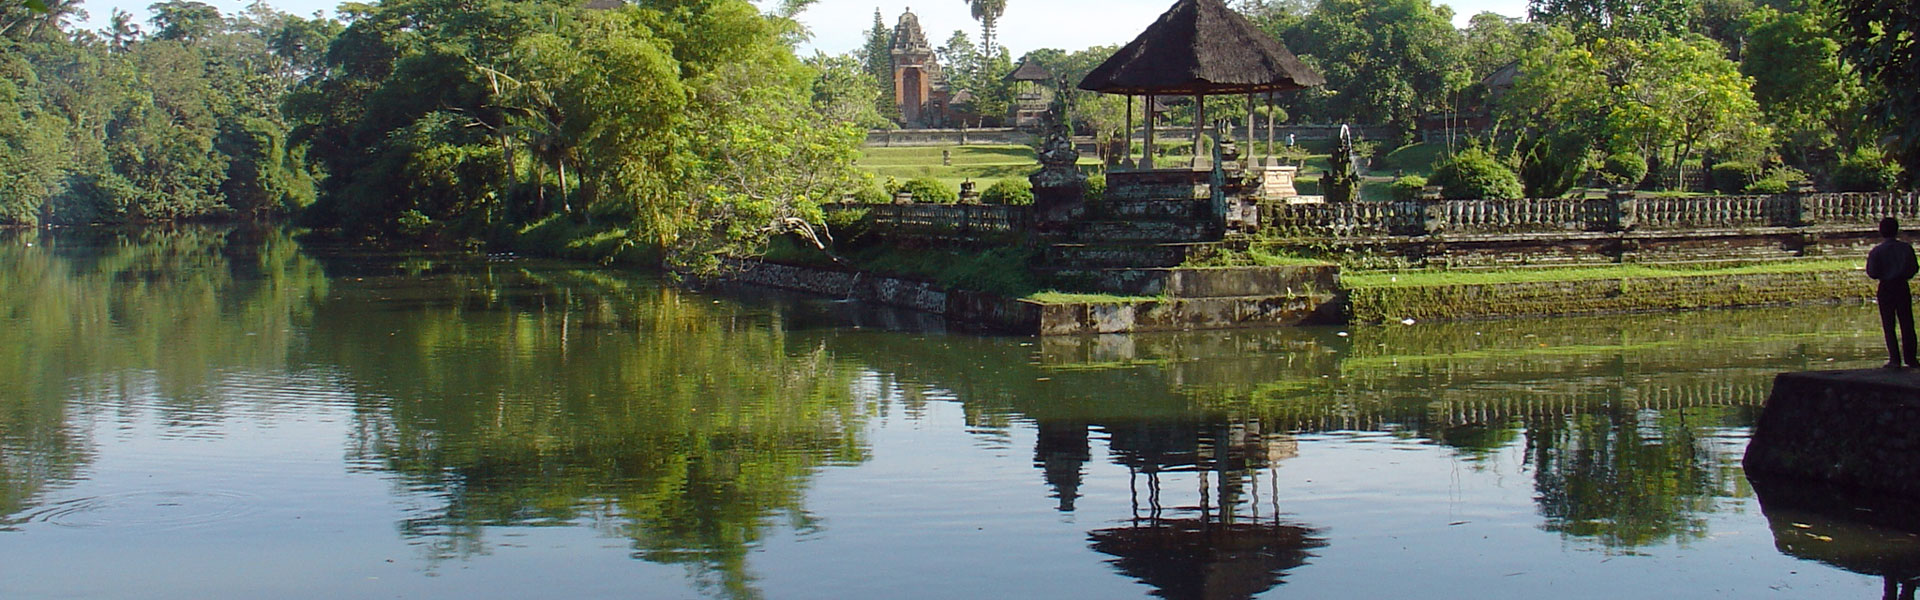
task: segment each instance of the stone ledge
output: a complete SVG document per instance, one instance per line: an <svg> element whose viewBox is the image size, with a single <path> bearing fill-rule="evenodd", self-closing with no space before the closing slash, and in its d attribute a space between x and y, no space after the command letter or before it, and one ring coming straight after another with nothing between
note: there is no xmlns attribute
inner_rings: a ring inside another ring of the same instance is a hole
<svg viewBox="0 0 1920 600"><path fill-rule="evenodd" d="M1827 482L1838 486L1910 496L1920 495L1920 369L1873 369L1863 370L1785 373L1777 376L1742 463L1752 474Z"/></svg>

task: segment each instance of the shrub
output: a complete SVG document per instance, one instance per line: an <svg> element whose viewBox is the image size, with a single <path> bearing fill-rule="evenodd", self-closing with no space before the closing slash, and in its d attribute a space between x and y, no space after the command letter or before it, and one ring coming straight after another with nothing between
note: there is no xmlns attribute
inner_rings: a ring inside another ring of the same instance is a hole
<svg viewBox="0 0 1920 600"><path fill-rule="evenodd" d="M1768 171L1766 175L1756 180L1745 188L1745 193L1752 194L1782 194L1791 191L1795 184L1807 181L1807 176L1802 172L1790 167L1780 166Z"/></svg>
<svg viewBox="0 0 1920 600"><path fill-rule="evenodd" d="M1833 184L1839 192L1875 192L1895 189L1901 173L1899 165L1889 160L1876 148L1864 146L1856 149L1840 160L1833 173Z"/></svg>
<svg viewBox="0 0 1920 600"><path fill-rule="evenodd" d="M876 204L888 203L893 198L879 182L870 181L862 186L853 193L854 200L861 203Z"/></svg>
<svg viewBox="0 0 1920 600"><path fill-rule="evenodd" d="M1422 190L1428 183L1427 178L1417 175L1407 175L1394 180L1391 185L1391 196L1393 200L1402 201L1417 200L1420 196Z"/></svg>
<svg viewBox="0 0 1920 600"><path fill-rule="evenodd" d="M998 180L984 190L981 194L981 202L987 204L998 204L1021 205L1032 204L1034 199L1031 183L1023 178L1007 178Z"/></svg>
<svg viewBox="0 0 1920 600"><path fill-rule="evenodd" d="M1517 199L1523 197L1523 190L1517 174L1509 167L1484 150L1473 146L1443 159L1437 163L1432 183L1442 186L1442 196L1449 199Z"/></svg>
<svg viewBox="0 0 1920 600"><path fill-rule="evenodd" d="M1759 178L1761 171L1759 165L1738 161L1728 161L1715 164L1709 171L1711 186L1714 191L1725 194L1737 194L1749 189Z"/></svg>
<svg viewBox="0 0 1920 600"><path fill-rule="evenodd" d="M909 192L917 202L949 204L957 203L958 199L957 189L949 187L936 179L922 177L908 180L900 186L900 190Z"/></svg>
<svg viewBox="0 0 1920 600"><path fill-rule="evenodd" d="M1617 188L1629 188L1637 186L1646 176L1648 169L1647 159L1637 153L1621 151L1610 154L1603 159L1600 176L1611 186Z"/></svg>

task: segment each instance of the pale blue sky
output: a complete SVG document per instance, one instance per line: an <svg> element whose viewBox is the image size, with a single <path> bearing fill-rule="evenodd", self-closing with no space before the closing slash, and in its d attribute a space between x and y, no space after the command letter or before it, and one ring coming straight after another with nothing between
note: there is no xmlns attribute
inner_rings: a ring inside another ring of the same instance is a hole
<svg viewBox="0 0 1920 600"><path fill-rule="evenodd" d="M1172 4L1174 0L1010 0L998 32L1002 43L1016 56L1030 50L1048 47L1075 50L1102 44L1121 44L1129 41ZM821 0L800 18L815 34L807 49L836 54L850 51L861 44L864 31L871 26L873 11L878 7L891 28L903 11L911 7L918 16L931 42L939 46L956 29L966 30L977 44L979 24L971 19L964 0ZM1455 26L1464 26L1468 17L1486 10L1511 17L1525 17L1526 0L1438 0L1455 8ZM94 0L82 5L91 15L82 26L95 29L103 27L114 7L128 11L144 22L151 0ZM337 0L267 0L281 10L303 16L335 7ZM251 0L201 0L230 14L243 8ZM772 0L759 0L764 6Z"/></svg>

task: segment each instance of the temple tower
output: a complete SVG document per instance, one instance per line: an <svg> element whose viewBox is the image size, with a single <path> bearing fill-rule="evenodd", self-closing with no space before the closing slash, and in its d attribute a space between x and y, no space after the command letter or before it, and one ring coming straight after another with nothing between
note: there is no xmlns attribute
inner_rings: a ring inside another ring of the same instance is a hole
<svg viewBox="0 0 1920 600"><path fill-rule="evenodd" d="M894 30L891 48L894 96L900 123L909 128L939 127L945 120L947 89L937 59L918 22L917 16L908 10L900 18Z"/></svg>

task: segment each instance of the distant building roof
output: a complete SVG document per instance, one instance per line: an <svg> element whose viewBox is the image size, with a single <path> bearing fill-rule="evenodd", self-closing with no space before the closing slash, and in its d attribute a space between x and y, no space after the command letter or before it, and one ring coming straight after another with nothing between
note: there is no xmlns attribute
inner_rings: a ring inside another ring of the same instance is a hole
<svg viewBox="0 0 1920 600"><path fill-rule="evenodd" d="M1085 90L1121 94L1236 94L1290 90L1325 84L1325 79L1294 56L1285 46L1219 0L1179 0L1143 33L1089 73L1077 86Z"/></svg>
<svg viewBox="0 0 1920 600"><path fill-rule="evenodd" d="M903 13L894 29L891 50L891 54L932 54L932 49L924 34L916 16L910 10Z"/></svg>
<svg viewBox="0 0 1920 600"><path fill-rule="evenodd" d="M1053 74L1039 64L1029 60L1023 60L1015 70L1004 78L1009 81L1049 81L1053 80Z"/></svg>

